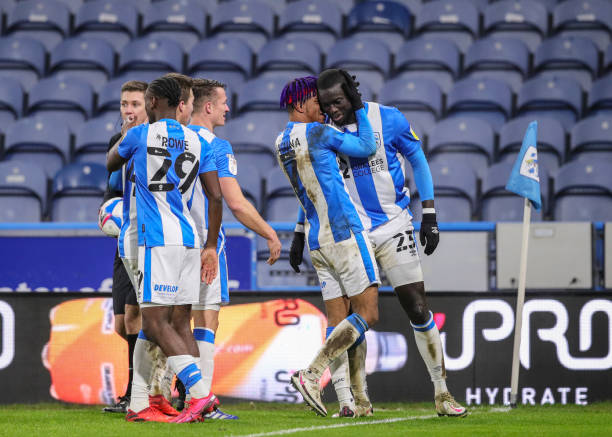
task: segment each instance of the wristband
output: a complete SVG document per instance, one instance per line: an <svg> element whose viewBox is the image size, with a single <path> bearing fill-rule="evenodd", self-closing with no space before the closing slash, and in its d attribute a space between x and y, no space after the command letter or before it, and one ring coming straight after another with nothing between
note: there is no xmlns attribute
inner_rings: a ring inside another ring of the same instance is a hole
<svg viewBox="0 0 612 437"><path fill-rule="evenodd" d="M305 233L305 228L303 223L296 223L296 225L294 231L294 232L301 233Z"/></svg>
<svg viewBox="0 0 612 437"><path fill-rule="evenodd" d="M436 213L435 208L423 208L422 210L422 214L434 214Z"/></svg>

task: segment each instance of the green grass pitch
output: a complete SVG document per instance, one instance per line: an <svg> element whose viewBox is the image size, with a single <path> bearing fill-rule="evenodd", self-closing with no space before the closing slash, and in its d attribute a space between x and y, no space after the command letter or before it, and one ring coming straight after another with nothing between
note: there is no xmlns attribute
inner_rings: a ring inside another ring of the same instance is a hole
<svg viewBox="0 0 612 437"><path fill-rule="evenodd" d="M145 435L150 436L256 436L281 435L321 437L326 436L421 436L425 435L450 437L473 436L552 436L556 437L585 436L591 437L612 436L612 402L580 406L574 405L520 406L514 410L498 407L471 407L469 416L465 418L440 418L435 415L432 404L411 404L385 403L377 404L374 417L355 419L319 418L303 405L264 403L250 403L228 404L224 406L227 411L240 416L238 421L210 421L192 424L125 423L124 415L102 413L100 407L87 407L62 404L8 405L0 407L0 435L9 437L100 436L108 437ZM335 405L327 404L330 414L335 411Z"/></svg>

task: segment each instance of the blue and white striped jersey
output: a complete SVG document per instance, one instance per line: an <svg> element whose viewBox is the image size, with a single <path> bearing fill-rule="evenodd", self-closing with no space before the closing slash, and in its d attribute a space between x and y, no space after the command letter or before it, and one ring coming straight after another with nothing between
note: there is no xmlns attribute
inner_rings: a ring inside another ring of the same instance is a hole
<svg viewBox="0 0 612 437"><path fill-rule="evenodd" d="M418 137L404 116L398 109L366 101L365 106L378 147L376 154L366 159L351 157L342 154L338 155L341 170L347 187L364 227L368 230L372 230L390 220L409 207L410 202L409 191L405 184L405 170L402 154L411 164L421 200L433 199L433 185L430 171ZM356 125L344 126L344 132L357 134Z"/></svg>
<svg viewBox="0 0 612 437"><path fill-rule="evenodd" d="M122 166L121 172L123 199L123 218L122 225L118 239L118 243L119 257L124 258L137 259L138 254L137 250L138 244L138 233L136 205L135 187L133 183L135 179L134 172L134 163L133 158Z"/></svg>
<svg viewBox="0 0 612 437"><path fill-rule="evenodd" d="M196 133L172 119L163 119L151 124L144 124L130 129L119 145L119 153L125 160L133 157L135 178L138 227L138 245L149 247L177 245L188 247L199 247L200 243L194 222L188 210L187 202L193 194L196 180L201 173L217 170L211 152L206 153L206 145Z"/></svg>
<svg viewBox="0 0 612 437"><path fill-rule="evenodd" d="M364 111L357 111L360 137L345 135L332 126L315 123L289 122L285 130L278 137L276 141L277 158L297 197L307 217L306 229L310 250L315 250L322 246L349 239L352 233L356 234L364 230L354 205L349 196L346 185L338 164L336 152L342 152L349 156L365 158L375 152L375 144L370 125Z"/></svg>
<svg viewBox="0 0 612 437"><path fill-rule="evenodd" d="M195 125L187 126L199 135L212 150L213 155L219 178L226 177L236 178L237 172L237 164L232 147L228 141L218 138L214 133L203 127ZM198 229L202 245L205 243L206 234L208 226L208 202L203 189L198 179L193 197L190 201L189 206L192 215ZM218 250L224 245L225 239L225 235L223 227L220 228L219 241Z"/></svg>

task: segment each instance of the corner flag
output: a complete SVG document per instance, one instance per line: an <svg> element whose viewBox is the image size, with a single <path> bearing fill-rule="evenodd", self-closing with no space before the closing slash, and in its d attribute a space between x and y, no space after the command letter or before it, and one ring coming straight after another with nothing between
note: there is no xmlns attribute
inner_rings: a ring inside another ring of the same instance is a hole
<svg viewBox="0 0 612 437"><path fill-rule="evenodd" d="M541 197L538 166L537 151L537 121L533 121L529 125L526 131L521 148L516 161L511 172L510 177L506 185L506 189L530 200L537 211L541 210Z"/></svg>

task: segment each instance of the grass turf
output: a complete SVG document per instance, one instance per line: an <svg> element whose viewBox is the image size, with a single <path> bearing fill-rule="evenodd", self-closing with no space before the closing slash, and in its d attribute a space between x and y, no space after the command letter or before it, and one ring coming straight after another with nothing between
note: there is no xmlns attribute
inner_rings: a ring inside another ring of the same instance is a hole
<svg viewBox="0 0 612 437"><path fill-rule="evenodd" d="M520 406L513 410L497 407L471 407L468 418L440 418L435 415L432 404L379 403L373 417L354 419L335 419L330 417L335 410L335 405L327 405L330 416L323 418L317 416L303 405L264 403L250 403L228 404L223 409L240 417L239 421L208 421L204 423L193 424L127 423L121 414L101 413L100 407L88 407L63 404L7 405L0 407L0 436L20 437L89 436L126 436L142 434L149 436L216 436L225 435L242 436L255 434L305 436L332 436L336 437L361 435L403 436L407 435L462 436L564 436L612 436L612 403L607 402L581 406L574 405ZM292 432L287 431L311 427L315 429Z"/></svg>

